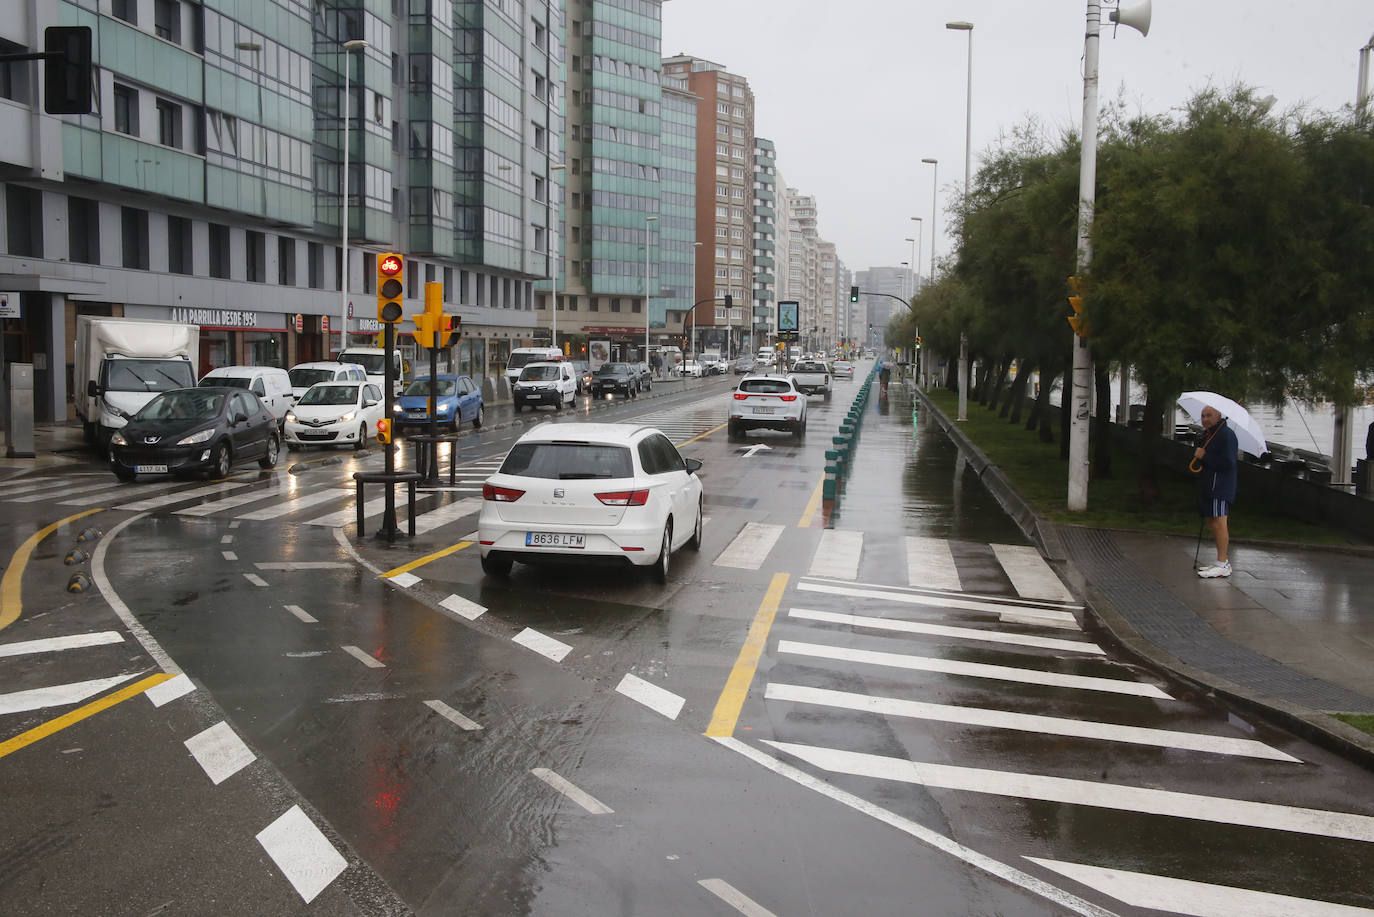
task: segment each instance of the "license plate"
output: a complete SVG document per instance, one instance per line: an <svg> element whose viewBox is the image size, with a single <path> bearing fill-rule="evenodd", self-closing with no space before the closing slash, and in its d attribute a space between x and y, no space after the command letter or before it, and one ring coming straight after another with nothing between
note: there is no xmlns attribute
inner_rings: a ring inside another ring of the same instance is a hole
<svg viewBox="0 0 1374 917"><path fill-rule="evenodd" d="M752 413L757 414L770 415L774 413L774 408L770 406L768 407L755 406Z"/></svg>
<svg viewBox="0 0 1374 917"><path fill-rule="evenodd" d="M146 465L136 465L134 469L136 473L168 473L168 466L164 464L148 464Z"/></svg>
<svg viewBox="0 0 1374 917"><path fill-rule="evenodd" d="M585 534L526 532L526 546L540 546L574 548L580 549L585 547Z"/></svg>

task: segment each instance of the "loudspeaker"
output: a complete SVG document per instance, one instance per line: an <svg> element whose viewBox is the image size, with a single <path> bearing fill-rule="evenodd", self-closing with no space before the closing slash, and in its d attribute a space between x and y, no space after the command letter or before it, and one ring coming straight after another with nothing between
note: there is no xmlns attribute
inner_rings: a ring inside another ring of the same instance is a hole
<svg viewBox="0 0 1374 917"><path fill-rule="evenodd" d="M1112 22L1129 26L1136 29L1143 35L1148 35L1151 19L1151 0L1144 0L1144 2L1128 9L1120 8L1109 11L1109 18Z"/></svg>

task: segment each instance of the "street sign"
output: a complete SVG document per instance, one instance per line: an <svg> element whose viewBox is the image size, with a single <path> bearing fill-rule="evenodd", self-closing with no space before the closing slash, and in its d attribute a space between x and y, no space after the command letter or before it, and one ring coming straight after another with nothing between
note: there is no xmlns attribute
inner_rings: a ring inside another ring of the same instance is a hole
<svg viewBox="0 0 1374 917"><path fill-rule="evenodd" d="M17 291L13 292L0 292L0 318L21 318L21 293Z"/></svg>
<svg viewBox="0 0 1374 917"><path fill-rule="evenodd" d="M302 333L304 323L302 314L298 313L294 315L294 318L293 322L295 333Z"/></svg>

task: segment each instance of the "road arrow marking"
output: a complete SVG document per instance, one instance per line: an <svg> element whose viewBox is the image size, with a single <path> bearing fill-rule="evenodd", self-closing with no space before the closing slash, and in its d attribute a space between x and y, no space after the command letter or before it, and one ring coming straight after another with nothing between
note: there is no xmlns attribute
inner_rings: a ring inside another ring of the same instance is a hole
<svg viewBox="0 0 1374 917"><path fill-rule="evenodd" d="M771 447L769 447L765 444L757 444L741 451L744 457L751 457L761 450L771 451Z"/></svg>

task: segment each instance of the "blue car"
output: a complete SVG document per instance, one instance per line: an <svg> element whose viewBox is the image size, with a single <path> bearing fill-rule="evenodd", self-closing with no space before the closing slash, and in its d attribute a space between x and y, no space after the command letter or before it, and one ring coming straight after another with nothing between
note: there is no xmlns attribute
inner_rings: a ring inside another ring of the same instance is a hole
<svg viewBox="0 0 1374 917"><path fill-rule="evenodd" d="M467 375L438 375L436 388L436 410L438 425L448 432L457 432L462 424L470 421L475 429L481 429L484 415L481 388ZM412 380L393 405L393 429L401 434L408 427L428 426L429 419L430 378L426 376Z"/></svg>

